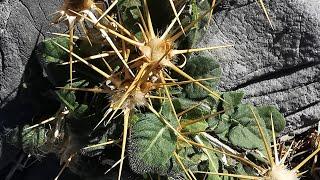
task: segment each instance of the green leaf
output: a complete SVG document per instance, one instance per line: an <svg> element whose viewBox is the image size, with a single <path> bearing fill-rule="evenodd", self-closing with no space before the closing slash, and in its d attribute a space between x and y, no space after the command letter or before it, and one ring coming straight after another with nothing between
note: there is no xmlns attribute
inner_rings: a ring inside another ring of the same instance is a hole
<svg viewBox="0 0 320 180"><path fill-rule="evenodd" d="M235 168L235 173L238 174L253 176L257 175L256 174L256 170L254 168L247 166L246 166L243 164L239 162L237 162L237 163L234 168ZM267 163L266 161L265 163Z"/></svg>
<svg viewBox="0 0 320 180"><path fill-rule="evenodd" d="M78 106L78 103L76 103L76 99L75 94L71 91L63 90L61 90L56 92L60 101L67 107L69 108L67 109L73 110L71 111L75 110L76 106Z"/></svg>
<svg viewBox="0 0 320 180"><path fill-rule="evenodd" d="M214 97L208 96L208 97L200 101L200 102L205 104L209 106L213 112L214 111L217 112L217 107L219 102L217 101L216 100Z"/></svg>
<svg viewBox="0 0 320 180"><path fill-rule="evenodd" d="M271 122L271 115L272 113L272 117L274 125L274 129L276 133L279 133L285 128L286 122L284 117L278 110L275 106L260 106L262 107L257 107L258 112L260 117L264 120L268 129L270 130L272 129Z"/></svg>
<svg viewBox="0 0 320 180"><path fill-rule="evenodd" d="M122 8L126 8L135 7L137 6L140 7L141 5L141 1L139 0L119 0L118 4L116 4Z"/></svg>
<svg viewBox="0 0 320 180"><path fill-rule="evenodd" d="M200 118L203 116L210 114L211 110L211 107L205 101L201 102L195 101L185 98L175 98L173 102L174 104L175 109L177 113L180 112L188 110L187 112L183 114L182 118L185 119L191 120ZM190 109L191 108L193 109Z"/></svg>
<svg viewBox="0 0 320 180"><path fill-rule="evenodd" d="M212 89L212 90L216 89L216 87L220 79L221 71L219 64L213 59L209 58L210 57L198 56L194 56L188 60L186 65L185 68L185 72L195 79L214 78L213 80L201 81L202 84ZM191 84L186 85L185 90L187 97L191 99L202 99L207 97L208 95L207 91L197 85L193 83L189 83Z"/></svg>
<svg viewBox="0 0 320 180"><path fill-rule="evenodd" d="M211 129L214 129L214 131L219 138L225 141L229 141L233 145L242 148L252 150L257 149L266 155L266 150L264 146L263 140L256 121L258 121L260 125L266 140L270 143L271 137L271 112L272 114L275 126L275 132L278 133L284 129L285 125L285 119L277 109L273 106L263 106L255 108L253 105L247 104L241 104L241 100L243 97L243 93L235 92L228 92L223 94L225 102L221 101L222 107L227 112L214 119L218 120L218 124L213 120L209 120L209 125Z"/></svg>
<svg viewBox="0 0 320 180"><path fill-rule="evenodd" d="M235 170L236 174L248 175L248 174L244 168L243 164L241 163L237 163L235 166Z"/></svg>
<svg viewBox="0 0 320 180"><path fill-rule="evenodd" d="M203 38L207 28L203 28L207 25L208 19L206 15L205 17L201 19L198 23L195 24L193 28L192 28L187 32L186 37L182 39L183 40L179 43L185 45L184 49L187 48L191 48L196 46L199 41ZM192 0L188 2L187 2L190 8L190 12L189 16L183 16L186 18L181 19L182 24L186 24L186 25L196 20L210 8L210 3L209 5L208 1L202 1Z"/></svg>
<svg viewBox="0 0 320 180"><path fill-rule="evenodd" d="M63 83L67 81L69 77L68 76L69 67L67 66L59 66L58 64L65 62L65 61L68 57L68 52L65 51L56 45L55 43L57 43L65 47L66 48L68 48L68 38L64 37L58 37L60 38L56 38L48 39L42 42L38 45L36 50L37 54L37 58L39 61L48 77L48 78L54 86L59 86Z"/></svg>
<svg viewBox="0 0 320 180"><path fill-rule="evenodd" d="M189 132L193 132L198 133L196 132L201 132L205 131L208 127L208 123L204 120L201 121L187 126L183 129Z"/></svg>
<svg viewBox="0 0 320 180"><path fill-rule="evenodd" d="M84 102L78 102L75 91L61 89L56 91L55 91L57 95L59 100L67 107L70 112L68 115L68 118L71 119L76 119L87 118L87 116L91 116L92 119L91 120L95 119L89 111L89 106L85 104L82 103ZM87 86L88 84L87 82L83 81L73 82L73 87L83 88ZM95 115L95 117L97 116L99 115ZM68 86L67 84L66 87Z"/></svg>
<svg viewBox="0 0 320 180"><path fill-rule="evenodd" d="M26 126L22 127L18 127L14 129L8 131L5 136L6 142L11 144L17 147L22 148L24 152L29 153L33 155L42 155L46 153L47 153L46 144L46 143L48 139L47 135L48 131L47 129L43 127L39 127L31 129L25 129L29 127L30 126Z"/></svg>
<svg viewBox="0 0 320 180"><path fill-rule="evenodd" d="M178 112L186 110L193 106L197 105L197 102L186 98L175 98L174 100L173 98L173 103L176 111Z"/></svg>
<svg viewBox="0 0 320 180"><path fill-rule="evenodd" d="M88 112L88 106L84 104L81 104L77 106L69 115L70 118L70 116L77 119L84 118Z"/></svg>
<svg viewBox="0 0 320 180"><path fill-rule="evenodd" d="M261 138L249 130L248 128L241 125L239 125L234 127L230 130L230 132L229 139L232 144L239 147L243 147L249 149L258 149L263 150L264 146L263 147L263 142Z"/></svg>
<svg viewBox="0 0 320 180"><path fill-rule="evenodd" d="M55 86L60 87L64 86L69 83L70 76L70 72L69 65L62 65L61 63L69 62L69 53L55 44L55 42L68 49L69 49L69 38L63 37L54 38L48 39L40 43L37 47L37 54L38 59L49 79L51 83ZM73 63L73 80L90 80L90 82L96 82L101 80L102 76L87 66L80 62L78 63ZM86 57L100 53L102 49L102 44L95 44L91 45L88 41L84 40L76 40L73 50L74 53L81 57ZM97 59L97 60L90 62L103 70L107 71L106 67L100 65L104 62ZM72 58L75 60L78 58Z"/></svg>
<svg viewBox="0 0 320 180"><path fill-rule="evenodd" d="M211 107L204 102L199 102L184 98L175 98L173 102L177 113L188 110L187 112L182 115L182 119L181 122L186 123L186 122L195 120L205 116L209 114L211 110ZM196 123L191 124L187 126L183 129L184 131L193 132L197 132L204 131L208 128L208 124L204 118L203 120Z"/></svg>
<svg viewBox="0 0 320 180"><path fill-rule="evenodd" d="M199 163L206 160L206 156L202 153L196 153L193 148L193 147L189 145L188 147L184 147L177 150L177 153L184 166L188 169L189 169L193 171L198 170L197 167ZM177 169L178 171L183 172L183 170L181 166L177 161L175 158L176 163L178 168Z"/></svg>
<svg viewBox="0 0 320 180"><path fill-rule="evenodd" d="M61 62L59 63L64 62L64 58L65 60L67 56L68 58L68 52L65 51L56 45L55 43L57 43L61 45L66 48L68 48L69 39L66 37L59 37L57 38L47 39L40 44L41 53L44 60L48 63L52 62L56 63Z"/></svg>
<svg viewBox="0 0 320 180"><path fill-rule="evenodd" d="M223 106L223 109L227 112L225 113L229 115L233 113L234 113L234 109L240 104L242 99L243 99L244 95L244 93L242 92L232 92L234 91L223 93L223 99L226 101L222 102Z"/></svg>
<svg viewBox="0 0 320 180"><path fill-rule="evenodd" d="M136 122L132 125L130 138L129 151L129 155L130 165L133 171L140 174L148 173L152 173L165 174L170 167L170 160L172 157L175 150L176 143L177 139L175 135L165 123L154 114L150 113L144 114L135 114ZM164 105L162 109L162 114L171 125L175 127L176 121L173 117L169 110L168 105Z"/></svg>
<svg viewBox="0 0 320 180"><path fill-rule="evenodd" d="M214 123L213 125L215 126L211 128L214 128L214 132L217 134L224 133L222 132L228 131L231 125L230 121L230 117L228 115L222 114L217 120L216 118L213 120L211 121L216 121L217 123L218 124Z"/></svg>
<svg viewBox="0 0 320 180"><path fill-rule="evenodd" d="M216 153L213 152L205 148L202 148L202 149L207 156L208 158L208 169L211 172L218 172L219 170L219 160L216 154ZM205 146L206 147L211 147L212 149L212 146L209 141L205 138L201 136L198 136L195 138L198 143ZM221 178L219 176L215 175L208 175L208 179L213 180L220 180Z"/></svg>
<svg viewBox="0 0 320 180"><path fill-rule="evenodd" d="M74 111L78 108L79 108L79 104L76 99L75 91L68 90L62 89L55 91L59 99L69 110ZM86 87L88 84L87 82L83 81L77 81L73 83L73 87L80 88ZM66 88L69 86L67 85L64 87Z"/></svg>
<svg viewBox="0 0 320 180"><path fill-rule="evenodd" d="M178 120L176 118L175 113L174 113L170 104L168 101L163 101L160 112L160 114L165 118L163 119L170 123L173 127L177 127L178 123Z"/></svg>
<svg viewBox="0 0 320 180"><path fill-rule="evenodd" d="M141 4L142 5L140 0L122 0L118 2L119 12L124 24L126 28L131 30L139 39L140 35L140 30L136 24L136 22L140 22L139 9L137 8L141 8Z"/></svg>
<svg viewBox="0 0 320 180"><path fill-rule="evenodd" d="M232 116L232 121L239 124L234 127L233 126L230 130L229 137L230 142L235 145L239 147L250 149L254 149L257 148L262 151L265 152L265 150L260 132L253 113L254 112L261 127L264 133L265 137L267 141L270 140L270 136L267 132L267 128L265 122L261 117L260 119L258 112L256 108L249 104L241 104L240 106L239 104L237 111L233 117Z"/></svg>

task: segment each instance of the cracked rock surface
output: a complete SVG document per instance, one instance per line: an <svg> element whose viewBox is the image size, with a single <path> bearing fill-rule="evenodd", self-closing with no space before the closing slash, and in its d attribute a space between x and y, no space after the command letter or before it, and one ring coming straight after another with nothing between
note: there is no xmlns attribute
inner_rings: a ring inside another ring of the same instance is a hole
<svg viewBox="0 0 320 180"><path fill-rule="evenodd" d="M243 90L246 94L245 100L253 103L257 105L262 104L272 104L277 106L287 119L287 126L284 133L303 128L314 124L320 120L320 10L320 1L316 0L276 0L265 3L274 26L274 30L272 30L259 5L255 1L243 0L231 0L224 3L220 4L210 26L207 31L204 37L197 46L202 47L220 44L234 44L234 47L205 52L206 55L214 57L219 60L223 72L220 86L222 91L237 90Z"/></svg>
<svg viewBox="0 0 320 180"><path fill-rule="evenodd" d="M21 89L28 87L29 79L28 75L34 73L33 67L36 61L33 57L33 51L38 42L42 41L46 37L50 35L48 32L62 32L59 26L52 26L50 23L50 14L54 13L62 2L58 0L0 0L0 119L0 123L7 120L14 121L14 119L23 119L28 115L32 116L32 105L29 104L33 101L33 97L29 94L21 94Z"/></svg>

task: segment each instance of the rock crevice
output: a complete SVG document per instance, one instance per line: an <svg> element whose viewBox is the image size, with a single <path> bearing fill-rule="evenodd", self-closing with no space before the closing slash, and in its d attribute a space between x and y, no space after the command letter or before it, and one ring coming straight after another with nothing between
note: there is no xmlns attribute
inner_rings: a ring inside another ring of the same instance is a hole
<svg viewBox="0 0 320 180"><path fill-rule="evenodd" d="M220 44L233 43L234 47L204 53L205 55L213 57L219 60L223 71L222 78L222 82L220 87L222 91L241 90L246 93L245 100L256 104L275 104L287 118L287 127L284 133L295 130L314 124L320 120L320 107L319 103L320 99L320 28L320 1L275 0L266 3L268 11L275 28L273 31L259 6L256 2L250 3L245 0L238 0L233 4L228 4L228 8L218 8L217 12L214 16L213 24L209 28L205 36L211 38L204 38L197 46L202 47ZM244 4L240 9L238 4ZM222 2L221 6L224 7Z"/></svg>

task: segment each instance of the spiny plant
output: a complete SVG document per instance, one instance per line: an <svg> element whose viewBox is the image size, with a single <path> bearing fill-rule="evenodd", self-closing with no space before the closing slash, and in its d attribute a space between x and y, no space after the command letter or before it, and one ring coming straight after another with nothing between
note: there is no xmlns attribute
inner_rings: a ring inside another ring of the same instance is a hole
<svg viewBox="0 0 320 180"><path fill-rule="evenodd" d="M98 25L103 25L114 33L115 27L123 27L112 18L113 17L108 16L108 20L107 18L106 21L101 21L112 9L118 2L118 0L115 0L104 12L104 5L103 1L83 0L79 1L69 0L65 0L63 5L61 9L57 12L59 15L54 22L67 21L69 29L69 54L70 58L69 62L70 68L69 75L70 73L70 84L72 87L72 74L73 70L72 66L73 62L72 60L73 54L72 56L73 48L73 41L74 29L77 22L80 24L82 29L86 35L90 43L91 43L90 37L95 37L89 31L98 30L101 34L101 35L108 43L122 62L127 69L128 69L132 76L135 76L131 70L128 66L124 58L108 34L105 29L85 26L84 21L85 19L89 19L94 22L94 26ZM108 75L97 68L94 68L99 71L108 78ZM97 12L100 16L99 19L95 15Z"/></svg>
<svg viewBox="0 0 320 180"><path fill-rule="evenodd" d="M25 128L23 132L30 135L25 137L34 137L35 131L39 129L45 130L51 136L41 136L41 146L37 145L38 149L47 148L43 153L54 152L61 156L61 162L65 164L58 176L67 165L76 173L86 176L85 172L92 170L96 174L95 166L85 171L79 169L86 166L81 157L86 156L109 160L113 163L95 162L99 168L106 166L109 174L119 164L118 180L123 176L122 171L126 171L124 159L128 159L130 170L146 179L150 179L162 177L172 179L182 178L191 179L225 179L229 177L250 178L270 177L274 174L272 169L283 169L281 162L273 166L272 161L265 161L264 156L270 157L270 140L286 126L283 116L272 106L257 107L247 104L242 104L243 93L235 92L220 93L216 90L221 72L219 66L213 58L198 56L188 56L188 53L232 46L226 45L195 49L190 48L179 50L185 45L183 35L195 42L194 28L200 29L202 22L215 6L206 1L208 9L203 10L197 1L168 1L173 13L173 19L161 33L156 31L147 0L113 1L110 6L105 6L102 1L75 1L65 0L55 22L66 21L69 28L69 34L55 33L61 37L44 41L39 48L42 64L50 80L57 88L55 93L62 105L63 113L59 112L52 118L37 125ZM192 17L184 16L184 7L191 5ZM85 36L80 34L74 35L75 24L79 24ZM116 148L120 160L114 160L110 152ZM29 143L26 147L34 147L36 143ZM182 8L177 11L175 6ZM116 6L118 11L113 10Z"/></svg>
<svg viewBox="0 0 320 180"><path fill-rule="evenodd" d="M112 120L118 110L122 110L124 114L124 128L122 150L122 160L124 157L127 132L129 121L129 117L133 108L143 105L148 107L151 111L155 112L151 104L147 103L147 96L150 91L159 88L165 88L165 94L171 103L171 96L166 86L167 84L165 78L165 67L169 67L192 82L203 88L213 96L219 99L219 95L208 88L181 70L175 65L172 63L174 55L224 47L229 47L225 46L213 47L197 49L175 50L173 48L173 42L183 35L184 31L178 32L171 36L167 37L171 29L178 18L176 17L165 31L161 37L156 36L153 27L148 7L146 0L143 0L143 8L146 18L146 22L141 12L139 11L143 27L139 24L143 38L143 42L139 41L136 37L131 35L127 29L121 26L122 30L131 36L127 37L110 29L97 21L95 17L90 16L86 17L76 11L70 10L73 13L95 24L99 29L109 33L134 46L141 51L140 52L141 56L131 61L127 59L128 63L124 62L128 68L113 74L109 75L96 67L92 66L94 70L103 75L115 86L114 92L108 91L104 91L112 95L110 105L105 116L106 117L113 111L108 121L108 122ZM67 51L84 63L86 61L57 43L58 46ZM190 29L198 20L196 20L183 29L187 30ZM120 171L119 178L120 178L123 161L123 159L120 164ZM123 42L123 51L127 52L126 46ZM69 88L69 90L81 90L76 88ZM134 67L136 74L132 74ZM174 109L172 102L170 106ZM174 86L179 84L174 82Z"/></svg>
<svg viewBox="0 0 320 180"><path fill-rule="evenodd" d="M111 75L106 74L95 66L88 63L85 63L106 78L109 79L116 88L112 94L113 100L111 100L110 108L106 114L105 118L110 111L109 110L114 110L114 112L109 119L111 120L117 110L121 109L124 111L125 123L125 127L123 145L122 156L124 156L124 149L126 142L126 134L129 116L131 109L138 105L144 105L146 96L149 90L142 87L153 88L144 84L156 84L149 80L151 75L149 75L151 72L158 76L157 79L161 79L163 84L165 79L162 73L151 71L157 71L161 70L161 61L165 58L164 62L169 63L173 55L193 51L205 50L203 49L196 49L179 51L175 52L173 51L171 42L165 38L174 24L177 18L173 21L169 27L162 36L161 38L155 36L146 2L144 0L144 9L147 17L148 27L149 28L141 29L145 37L148 36L149 39L145 38L145 42L137 42L137 38L130 39L116 32L111 30L104 26L94 17L87 12L87 9L75 9L79 12L69 9L67 10L79 17L89 20L99 26L100 30L104 29L132 44L138 46L143 55L142 58L138 58L138 60L143 58L142 67L137 73L137 77L133 79L126 74L126 71ZM68 52L79 59L80 61L84 62L86 61L73 53L69 48ZM173 41L182 35L180 31L174 37ZM176 66L170 63L171 66L178 70L181 74L183 71L179 70ZM196 82L196 81L189 76L187 77L201 86L205 87L201 84ZM84 17L80 12L86 13L90 18ZM205 88L210 92L216 96L209 88ZM122 80L119 76L124 74L124 78ZM133 67L137 66L138 62L133 64ZM121 28L126 32L129 32L123 27ZM65 50L67 50L60 45L56 44ZM193 26L190 25L186 28L188 29ZM73 39L71 32L70 39ZM84 5L80 7L89 7ZM122 162L121 161L120 170L122 166ZM69 47L72 42L70 40ZM70 65L74 62L70 61ZM73 71L71 67L69 71ZM131 86L126 85L131 83ZM142 21L145 26L143 18ZM206 49L212 49L211 47ZM143 62L147 60L147 63ZM184 72L183 75L187 75ZM103 13L103 15L107 13Z"/></svg>

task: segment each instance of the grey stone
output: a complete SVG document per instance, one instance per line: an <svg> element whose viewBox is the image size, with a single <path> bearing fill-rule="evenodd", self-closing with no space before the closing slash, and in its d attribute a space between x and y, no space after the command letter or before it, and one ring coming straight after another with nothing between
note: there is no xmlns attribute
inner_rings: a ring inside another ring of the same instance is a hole
<svg viewBox="0 0 320 180"><path fill-rule="evenodd" d="M29 80L27 76L39 70L33 67L25 68L28 66L35 66L35 60L33 57L33 51L37 44L45 38L51 35L49 32L62 32L61 27L63 26L52 26L50 20L50 14L54 13L59 7L61 3L61 0L4 0L0 2L0 82L0 121L22 118L29 113L32 117L30 102L33 101L30 94L22 94L20 90L28 88ZM39 72L36 76L41 75Z"/></svg>
<svg viewBox="0 0 320 180"><path fill-rule="evenodd" d="M47 32L57 31L56 27L50 25L49 15L57 10L59 1L53 0L44 1L38 0L9 0L0 2L0 50L1 54L0 71L0 104L2 106L16 96L17 90L20 84L23 83L22 76L25 70L26 65L31 56L33 50L37 43L49 35Z"/></svg>
<svg viewBox="0 0 320 180"><path fill-rule="evenodd" d="M245 101L252 102L257 105L264 104L273 104L277 106L287 119L287 126L284 133L312 125L320 120L320 17L320 1L316 0L277 0L265 2L268 11L275 28L272 30L257 1L234 0L223 3L218 7L212 23L209 27L203 39L196 45L199 47L204 47L212 45L229 44L234 44L234 47L205 52L206 55L213 57L219 60L223 72L220 87L222 91L237 90L243 90L246 94Z"/></svg>

